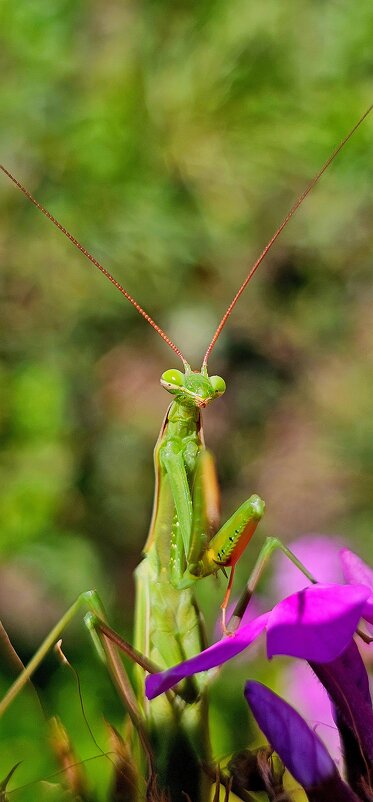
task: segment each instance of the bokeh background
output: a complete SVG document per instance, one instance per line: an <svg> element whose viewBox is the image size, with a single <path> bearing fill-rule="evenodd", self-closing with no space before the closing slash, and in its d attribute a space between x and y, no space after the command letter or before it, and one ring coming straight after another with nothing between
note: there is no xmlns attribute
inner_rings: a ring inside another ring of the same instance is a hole
<svg viewBox="0 0 373 802"><path fill-rule="evenodd" d="M197 3L165 0L51 0L1 0L1 161L92 251L170 334L196 368L220 318L250 266L304 186L372 101L373 53L373 8L371 0L327 2L308 0L201 0ZM140 557L152 508L153 478L152 452L168 400L158 381L163 370L179 364L167 347L105 279L1 176L1 215L0 604L2 621L22 660L27 660L48 630L82 589L98 588L114 625L130 638L134 596L132 573ZM266 517L239 568L235 588L243 584L265 535L277 535L289 543L305 532L327 533L350 545L368 560L371 554L373 342L372 309L373 118L366 121L285 231L236 308L211 358L210 371L225 376L228 392L205 415L206 438L217 457L224 519L252 492L259 492L267 501ZM21 759L12 788L46 777L58 769L43 716L60 715L71 736L78 759L85 760L94 798L106 799L110 764L99 753L84 722L74 676L51 654L35 677L45 713L25 690L1 722L0 779ZM285 678L286 660L267 666L260 651L255 661L242 660L224 671L213 692L214 749L217 757L254 742L255 735L241 700L243 679L249 675L266 679L291 699ZM102 749L108 748L104 717L120 727L122 710L80 620L67 631L63 647L80 676L87 717ZM201 582L200 596L211 634L225 583ZM60 776L9 795L14 800L60 799ZM15 670L2 650L0 689L8 687ZM270 569L262 584L262 604L270 603L276 592Z"/></svg>

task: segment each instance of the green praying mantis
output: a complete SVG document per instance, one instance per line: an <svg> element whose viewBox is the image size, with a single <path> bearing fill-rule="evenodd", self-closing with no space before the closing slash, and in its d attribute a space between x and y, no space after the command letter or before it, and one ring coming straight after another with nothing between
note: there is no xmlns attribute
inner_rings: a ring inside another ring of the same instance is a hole
<svg viewBox="0 0 373 802"><path fill-rule="evenodd" d="M236 565L252 537L265 509L264 501L256 494L251 495L219 529L219 493L214 460L204 441L201 411L225 392L225 379L208 373L209 357L238 300L284 228L328 167L369 113L371 106L339 145L294 204L248 273L223 316L207 349L199 371L193 370L179 348L126 290L18 181L3 165L1 169L23 193L122 294L146 320L182 362L183 371L172 368L162 374L161 385L172 396L154 451L155 489L152 519L141 562L136 570L136 602L134 647L130 647L108 626L100 600L94 591L82 594L57 624L9 690L0 704L0 716L30 678L48 650L57 640L75 613L83 607L89 608L85 620L111 672L120 694L129 712L148 766L148 783L147 798L151 799L151 788L156 775L166 789L176 783L175 800L182 790L194 795L193 801L206 799L206 779L202 778L188 786L188 778L180 779L178 788L174 777L175 742L181 728L186 734L182 749L185 755L187 739L193 744L193 750L207 759L209 753L205 689L206 679L199 679L175 693L148 703L144 696L144 672L167 668L198 653L205 643L200 613L194 598L193 587L202 579L230 568L230 575L222 605L222 629L228 637L238 626L263 566L274 548L281 547L296 564L296 558L277 540L269 539L261 553L256 567L228 625L226 615ZM114 644L125 650L138 663L136 694L130 684Z"/></svg>

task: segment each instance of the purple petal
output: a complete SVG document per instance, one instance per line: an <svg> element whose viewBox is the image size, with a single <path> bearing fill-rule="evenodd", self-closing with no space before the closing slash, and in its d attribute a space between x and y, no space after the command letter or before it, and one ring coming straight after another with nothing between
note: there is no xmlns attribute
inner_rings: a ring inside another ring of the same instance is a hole
<svg viewBox="0 0 373 802"><path fill-rule="evenodd" d="M335 766L323 743L315 733L292 707L267 687L256 681L247 681L245 688L245 696L250 707L260 728L266 736L270 744L280 757L285 765L298 782L306 789L320 784L332 777L336 772Z"/></svg>
<svg viewBox="0 0 373 802"><path fill-rule="evenodd" d="M328 693L340 717L351 731L358 745L359 750L364 756L368 765L373 766L373 718L372 703L370 698L368 677L362 660L355 643L352 641L340 657L327 665L323 665L311 662L311 666Z"/></svg>
<svg viewBox="0 0 373 802"><path fill-rule="evenodd" d="M367 586L373 594L373 571L358 555L346 548L341 550L340 557L342 564L343 573L346 581L351 584L358 584Z"/></svg>
<svg viewBox="0 0 373 802"><path fill-rule="evenodd" d="M329 690L334 706L334 716L340 735L344 759L345 774L350 786L359 795L364 787L370 787L372 770L373 722L372 703L370 698L369 681L365 667L354 640L352 640L348 648L338 659L327 665L313 665L314 670L318 671L320 679Z"/></svg>
<svg viewBox="0 0 373 802"><path fill-rule="evenodd" d="M288 597L274 607L270 614L267 629L267 653L269 658L277 654L285 654L321 663L330 662L339 656L349 644L360 620L369 591L366 587L359 585L314 585Z"/></svg>
<svg viewBox="0 0 373 802"><path fill-rule="evenodd" d="M370 589L371 595L367 600L362 615L370 624L373 624L373 570L357 555L348 549L344 549L340 551L340 556L344 576L347 582L351 584L359 584L364 585Z"/></svg>
<svg viewBox="0 0 373 802"><path fill-rule="evenodd" d="M362 658L355 641L351 641L348 647L338 659L338 666L343 672L340 676L340 682L342 682L342 676L344 676L343 685L347 700L351 690L350 683L352 682L359 691L367 704L372 708L372 703L370 693L369 677Z"/></svg>
<svg viewBox="0 0 373 802"><path fill-rule="evenodd" d="M371 595L364 606L362 616L369 624L373 625L373 595Z"/></svg>
<svg viewBox="0 0 373 802"><path fill-rule="evenodd" d="M225 637L194 657L163 672L150 675L146 678L145 688L147 697L151 699L166 691L185 677L213 668L227 661L247 648L260 634L265 629L270 613L265 613L245 626L239 628L233 635Z"/></svg>

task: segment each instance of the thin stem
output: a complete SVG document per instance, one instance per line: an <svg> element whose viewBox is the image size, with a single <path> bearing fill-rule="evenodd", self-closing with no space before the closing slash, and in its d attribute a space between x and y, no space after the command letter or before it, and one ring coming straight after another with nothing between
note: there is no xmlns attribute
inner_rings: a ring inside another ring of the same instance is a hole
<svg viewBox="0 0 373 802"><path fill-rule="evenodd" d="M0 620L0 643L3 644L9 658L9 661L16 670L16 671L21 672L23 671L25 667L22 661L11 642L9 636ZM41 701L39 696L32 682L30 682L30 687L36 700L42 714L44 718L45 715Z"/></svg>

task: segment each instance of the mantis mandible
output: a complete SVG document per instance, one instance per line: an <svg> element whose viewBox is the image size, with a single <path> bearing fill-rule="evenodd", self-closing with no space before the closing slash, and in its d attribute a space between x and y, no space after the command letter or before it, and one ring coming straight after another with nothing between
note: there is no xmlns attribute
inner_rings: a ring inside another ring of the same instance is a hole
<svg viewBox="0 0 373 802"><path fill-rule="evenodd" d="M296 201L248 273L225 312L206 351L200 370L193 370L181 351L162 329L102 264L98 262L60 222L54 218L4 166L0 165L2 170L23 193L122 294L146 320L182 362L183 371L173 368L162 373L161 384L173 398L165 416L154 452L155 470L155 492L152 518L142 560L136 571L137 598L135 622L135 655L144 655L142 666L151 670L153 665L166 668L197 653L202 647L203 638L199 613L191 589L199 580L230 568L230 575L222 607L223 632L228 633L225 617L236 564L249 543L264 512L265 503L256 493L245 500L224 525L218 529L219 494L214 461L204 442L201 413L205 407L224 393L226 384L222 378L208 373L208 362L212 351L237 302L282 231L331 163L370 112L370 107L338 146ZM105 622L103 609L95 592L82 595L58 623L0 703L0 715L6 709L80 606L87 605L90 612L87 622L94 630L96 618ZM104 647L106 660L122 693L138 732L145 751L150 754L146 724L149 708L143 694L143 674L141 678L136 701L132 700L131 690L124 686L123 671L108 644L110 633L106 626ZM168 720L170 712L169 700L157 700L152 707L151 719ZM244 604L236 608L234 626L238 625L248 598L247 591ZM192 714L186 728L193 729ZM174 709L170 718L176 718Z"/></svg>

